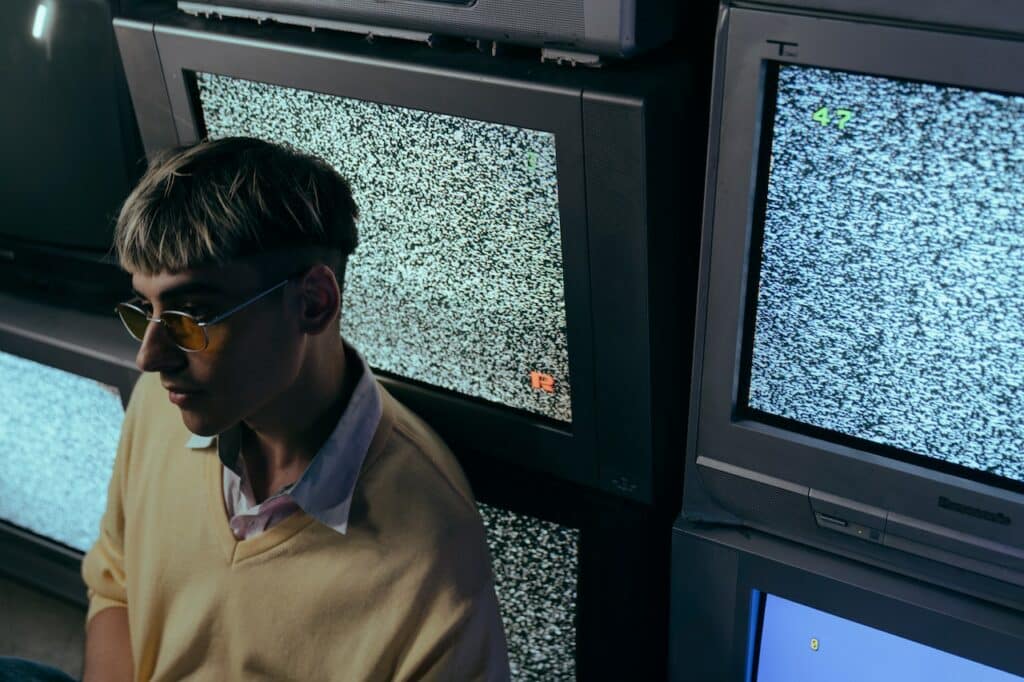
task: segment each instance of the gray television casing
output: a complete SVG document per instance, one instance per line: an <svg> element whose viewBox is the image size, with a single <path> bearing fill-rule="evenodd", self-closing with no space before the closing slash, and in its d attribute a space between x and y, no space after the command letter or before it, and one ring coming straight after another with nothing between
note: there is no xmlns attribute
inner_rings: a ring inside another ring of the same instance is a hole
<svg viewBox="0 0 1024 682"><path fill-rule="evenodd" d="M190 90L189 72L201 71L339 96L551 132L555 135L561 224L573 423L560 426L496 405L396 377L381 376L388 389L433 426L460 457L496 458L642 504L678 505L682 464L671 445L682 440L682 395L677 384L685 359L678 348L688 346L690 310L677 301L693 301L699 185L695 179L678 188L683 140L697 137L684 135L691 110L680 103L692 88L689 72L680 61L630 62L599 71L567 69L523 59L496 59L471 51L446 51L412 43L371 44L352 36L238 22L221 22L175 13L152 20L115 19L115 30L146 152L199 141L201 119Z"/></svg>
<svg viewBox="0 0 1024 682"><path fill-rule="evenodd" d="M750 682L751 649L756 645L759 593L771 594L1013 674L1024 676L1024 613L976 598L755 531L733 528L709 528L679 520L673 532L669 679L681 682ZM873 656L872 651L862 651L862 656Z"/></svg>
<svg viewBox="0 0 1024 682"><path fill-rule="evenodd" d="M538 47L546 47L602 56L625 57L663 44L672 37L678 2L674 0L494 0L218 0L194 2L190 0L177 3L183 11L279 21L328 28L332 27L358 32L400 36L405 32L417 32Z"/></svg>
<svg viewBox="0 0 1024 682"><path fill-rule="evenodd" d="M748 419L737 413L746 309L751 234L754 224L766 70L769 63L798 64L1009 93L1024 93L1024 43L995 37L877 24L863 18L857 20L723 4L721 9L716 47L700 273L682 515L693 520L746 525L996 599L1024 608L1024 494L1002 487Z"/></svg>

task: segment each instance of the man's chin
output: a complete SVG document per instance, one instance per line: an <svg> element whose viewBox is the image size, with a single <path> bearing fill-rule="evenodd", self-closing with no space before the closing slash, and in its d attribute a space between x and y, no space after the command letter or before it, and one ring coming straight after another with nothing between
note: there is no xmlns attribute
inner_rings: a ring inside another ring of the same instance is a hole
<svg viewBox="0 0 1024 682"><path fill-rule="evenodd" d="M206 437L220 435L227 427L227 425L221 424L219 420L210 418L209 416L189 410L179 408L185 427L194 435Z"/></svg>

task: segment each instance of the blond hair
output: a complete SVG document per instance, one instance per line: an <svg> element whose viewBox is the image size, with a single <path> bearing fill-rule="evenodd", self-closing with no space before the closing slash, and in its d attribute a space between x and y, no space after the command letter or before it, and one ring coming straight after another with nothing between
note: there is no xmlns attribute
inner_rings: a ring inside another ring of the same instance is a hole
<svg viewBox="0 0 1024 682"><path fill-rule="evenodd" d="M325 161L284 146L252 138L234 137L200 142L192 146L169 149L154 156L141 180L125 201L115 226L114 247L123 269L148 275L164 272L176 272L208 265L219 265L243 257L296 248L320 252L342 282L345 264L357 243L356 219L359 213L347 181Z"/></svg>

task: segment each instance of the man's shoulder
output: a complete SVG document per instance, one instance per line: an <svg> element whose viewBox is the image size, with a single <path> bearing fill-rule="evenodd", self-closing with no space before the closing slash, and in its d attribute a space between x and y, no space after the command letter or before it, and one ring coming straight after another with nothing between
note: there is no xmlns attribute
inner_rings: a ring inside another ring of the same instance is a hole
<svg viewBox="0 0 1024 682"><path fill-rule="evenodd" d="M482 531L482 525L469 484L454 455L434 430L419 417L395 399L382 387L383 414L378 431L358 480L353 502L354 522L374 520L359 514L376 515L378 523L395 523L394 531L402 535L438 539L438 534L447 535L464 532L477 537Z"/></svg>
<svg viewBox="0 0 1024 682"><path fill-rule="evenodd" d="M383 414L378 436L371 445L363 475L372 475L373 470L383 466L410 468L421 476L425 487L437 485L446 491L462 499L467 507L474 508L475 504L469 484L455 456L443 440L425 421L380 387L383 406Z"/></svg>

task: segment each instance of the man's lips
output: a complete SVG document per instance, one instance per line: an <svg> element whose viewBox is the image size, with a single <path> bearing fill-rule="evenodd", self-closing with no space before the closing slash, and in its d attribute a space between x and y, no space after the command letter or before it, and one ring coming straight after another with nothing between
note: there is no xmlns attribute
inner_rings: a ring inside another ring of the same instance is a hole
<svg viewBox="0 0 1024 682"><path fill-rule="evenodd" d="M200 391L174 386L163 386L168 392L170 402L180 407L202 393Z"/></svg>
<svg viewBox="0 0 1024 682"><path fill-rule="evenodd" d="M164 387L167 391L182 394L191 394L198 393L201 392L197 389L179 386L169 386L165 385Z"/></svg>

